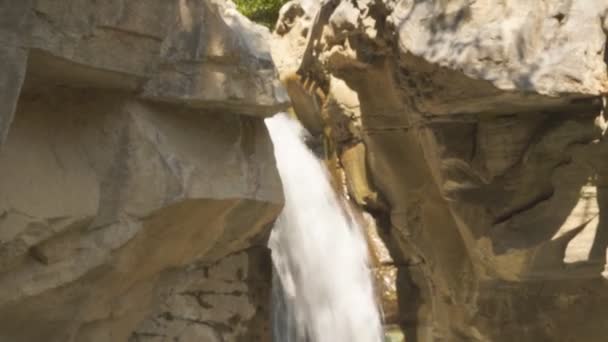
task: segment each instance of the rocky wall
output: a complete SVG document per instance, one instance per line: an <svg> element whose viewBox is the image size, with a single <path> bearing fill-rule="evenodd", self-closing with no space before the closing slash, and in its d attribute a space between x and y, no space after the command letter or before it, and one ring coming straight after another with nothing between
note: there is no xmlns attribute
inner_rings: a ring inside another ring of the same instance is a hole
<svg viewBox="0 0 608 342"><path fill-rule="evenodd" d="M0 2L0 135L3 141L0 152L0 341L22 342L195 341L238 341L267 340L270 275L270 260L264 246L269 229L282 207L283 197L271 141L262 119L287 106L288 99L279 82L268 48L269 32L240 15L231 2L209 0L149 1L129 0L107 1L83 0L59 1L34 0Z"/></svg>
<svg viewBox="0 0 608 342"><path fill-rule="evenodd" d="M344 175L341 180L352 201L374 217L391 257L397 298L384 307L398 306L398 314L390 323L399 323L409 341L603 341L608 285L603 277L608 231L603 218L608 211L604 198L606 163L604 96L608 86L606 63L606 17L608 5L605 1L460 1L361 0L355 1L292 1L283 8L273 43L273 54L298 116L326 147L327 155Z"/></svg>

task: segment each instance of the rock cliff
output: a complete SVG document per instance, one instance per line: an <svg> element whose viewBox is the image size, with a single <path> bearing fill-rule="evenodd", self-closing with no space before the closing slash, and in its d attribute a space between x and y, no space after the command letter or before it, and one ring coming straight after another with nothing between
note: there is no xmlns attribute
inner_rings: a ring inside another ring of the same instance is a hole
<svg viewBox="0 0 608 342"><path fill-rule="evenodd" d="M603 342L608 318L608 282L604 279L608 236L608 174L606 128L608 2L601 0L500 1L484 0L293 0L283 7L273 36L238 13L232 3L220 0L26 0L0 2L0 342L63 342L268 341L271 269L266 243L268 231L284 203L271 142L262 119L287 107L288 96L297 115L312 133L311 146L327 159L336 187L352 200L366 226L386 322L402 330L408 341L578 341Z"/></svg>
<svg viewBox="0 0 608 342"><path fill-rule="evenodd" d="M268 230L283 205L282 191L274 159L272 145L262 119L287 106L287 96L280 85L268 47L270 32L241 16L230 2L212 0L164 1L27 0L0 2L0 259L0 341L22 342L197 341L267 341L270 276L270 259L264 245Z"/></svg>
<svg viewBox="0 0 608 342"><path fill-rule="evenodd" d="M311 1L291 1L282 9L273 40L273 54L298 116L315 136L334 172L336 182L361 209L373 217L377 228L374 236L383 239L391 255L376 258L388 323L399 324L409 341L604 341L603 327L608 323L608 284L601 275L604 268L608 238L606 191L607 187L605 95L608 89L606 40L608 7L607 1L545 1L401 0Z"/></svg>

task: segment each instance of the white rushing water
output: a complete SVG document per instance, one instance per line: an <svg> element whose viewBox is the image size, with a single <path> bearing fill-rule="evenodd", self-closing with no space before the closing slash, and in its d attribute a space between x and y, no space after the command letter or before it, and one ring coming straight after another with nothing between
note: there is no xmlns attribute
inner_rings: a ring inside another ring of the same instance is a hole
<svg viewBox="0 0 608 342"><path fill-rule="evenodd" d="M383 340L382 326L377 304L374 298L373 284L368 264L368 249L362 230L344 206L340 205L340 200L331 187L328 174L324 166L305 145L302 138L304 131L300 124L285 114L279 114L265 120L274 145L277 162L285 193L285 207L274 228L269 241L275 270L273 297L274 316L273 333L275 342L379 342Z"/></svg>

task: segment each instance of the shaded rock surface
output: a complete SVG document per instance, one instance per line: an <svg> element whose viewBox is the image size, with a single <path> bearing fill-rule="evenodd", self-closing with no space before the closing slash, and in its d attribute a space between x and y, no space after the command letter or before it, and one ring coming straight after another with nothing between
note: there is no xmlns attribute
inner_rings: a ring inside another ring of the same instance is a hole
<svg viewBox="0 0 608 342"><path fill-rule="evenodd" d="M159 287L158 310L141 323L131 337L130 342L147 341L207 341L211 342L232 341L270 341L269 311L270 291L268 284L271 274L268 251L263 247L257 247L230 255L212 264L198 264L195 268L169 275Z"/></svg>
<svg viewBox="0 0 608 342"><path fill-rule="evenodd" d="M284 8L273 39L273 54L298 116L322 144L339 181L354 203L374 217L381 237L392 257L397 298L384 303L390 322L401 325L408 341L604 341L602 329L607 323L607 283L601 275L605 265L608 228L605 221L606 155L604 95L608 89L606 63L606 17L608 5L605 1L372 1L289 2Z"/></svg>
<svg viewBox="0 0 608 342"><path fill-rule="evenodd" d="M269 32L238 14L232 3L221 1L36 1L0 2L0 153L0 341L100 342L115 341L236 341L265 340L270 280L270 260L263 246L269 229L282 207L283 197L270 139L262 119L285 107L287 99L278 79L268 48Z"/></svg>

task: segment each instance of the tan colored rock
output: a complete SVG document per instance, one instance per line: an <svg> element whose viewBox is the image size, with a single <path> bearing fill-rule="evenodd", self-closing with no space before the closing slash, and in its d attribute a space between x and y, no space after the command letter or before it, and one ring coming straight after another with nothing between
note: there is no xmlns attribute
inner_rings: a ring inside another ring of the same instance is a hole
<svg viewBox="0 0 608 342"><path fill-rule="evenodd" d="M0 61L2 61L0 68L0 145L5 139L12 121L18 98L25 75L28 53L27 49L24 49L20 42L24 40L23 33L26 24L26 20L31 4L31 0L27 0L16 3L3 2L0 6Z"/></svg>
<svg viewBox="0 0 608 342"><path fill-rule="evenodd" d="M365 147L363 143L359 143L354 146L346 148L345 149L340 157L345 172L347 185L350 194L357 204L364 206L377 206L378 201L377 194L371 187L368 177L366 160Z"/></svg>
<svg viewBox="0 0 608 342"><path fill-rule="evenodd" d="M397 265L393 259L385 241L387 236L383 238L375 219L365 212L362 215L371 258L372 273L374 277L378 299L382 309L383 323L387 325L395 323L399 323L399 318L400 304L397 292L397 287L399 267L404 265Z"/></svg>
<svg viewBox="0 0 608 342"><path fill-rule="evenodd" d="M296 72L323 93L322 109L306 108L322 119L325 136L341 151L340 160L350 184L362 177L361 167L353 167L353 137L365 147L367 186L388 204L374 209L381 228L387 231L400 267L395 286L399 300L398 322L409 341L603 341L602 327L606 324L605 280L600 276L605 264L608 230L602 218L606 172L604 130L600 95L606 93L606 1L565 1L531 2L461 1L359 1L355 3L323 2L318 17L307 13L285 25L293 29L275 33L278 46L304 44L309 50L275 50L282 79ZM336 114L343 115L347 106L358 111L359 135L338 134L347 120L327 120ZM312 33L302 42L301 27ZM348 189L358 203L366 205L352 189ZM344 97L344 85L352 93Z"/></svg>
<svg viewBox="0 0 608 342"><path fill-rule="evenodd" d="M601 23L608 6L605 1L565 1L533 2L523 1L507 2L458 0L448 3L437 1L416 2L412 1L400 1L391 14L390 19L397 29L400 50L422 58L431 63L454 70L459 70L468 77L489 81L496 87L502 90L532 91L544 95L564 95L568 94L595 95L605 93L608 86L608 78L603 57L605 46L605 34Z"/></svg>
<svg viewBox="0 0 608 342"><path fill-rule="evenodd" d="M268 48L269 32L238 14L232 2L208 0L186 1L39 1L0 4L0 143L8 132L0 151L0 341L39 342L63 342L154 341L155 336L144 334L149 325L168 305L173 316L187 318L198 311L198 324L184 321L155 326L154 333L187 340L267 340L270 277L263 267L271 266L264 245L269 228L283 206L283 196L270 138L262 119L287 106L287 99L278 79ZM173 291L215 291L228 284L238 293L212 295L210 309L194 300L185 300Z"/></svg>
<svg viewBox="0 0 608 342"><path fill-rule="evenodd" d="M53 83L67 83L83 86L119 88L136 92L142 98L214 110L225 110L258 116L268 116L284 107L288 100L276 77L267 42L270 36L267 30L254 24L238 13L233 3L212 0L184 1L131 1L121 0L115 3L106 3L90 1L70 1L59 4L53 1L40 0L29 9L29 38L24 45L36 50L28 68L37 73L50 77Z"/></svg>
<svg viewBox="0 0 608 342"><path fill-rule="evenodd" d="M0 310L3 321L0 336L5 339L35 340L42 333L50 341L62 341L68 331L77 340L105 341L102 335L112 332L112 339L124 341L146 313L150 302L157 295L154 289L162 271L186 266L197 260L219 260L229 253L249 248L251 240L263 234L280 210L282 199L280 183L275 169L271 143L261 120L232 114L210 115L191 110L145 104L116 93L69 90L23 95L12 130L1 154L0 187L3 216L0 221L2 262ZM122 311L121 300L140 288L148 288ZM14 330L24 320L40 329ZM87 329L89 325L97 326L95 335ZM52 332L41 327L52 326Z"/></svg>
<svg viewBox="0 0 608 342"><path fill-rule="evenodd" d="M270 300L270 292L266 285L271 279L270 257L269 252L262 247L230 255L216 263L197 265L195 269L175 272L162 283L156 310L144 321L140 325L131 337L129 341L159 341L176 339L186 341L270 341L270 330L267 311L258 309L262 307L266 309Z"/></svg>

